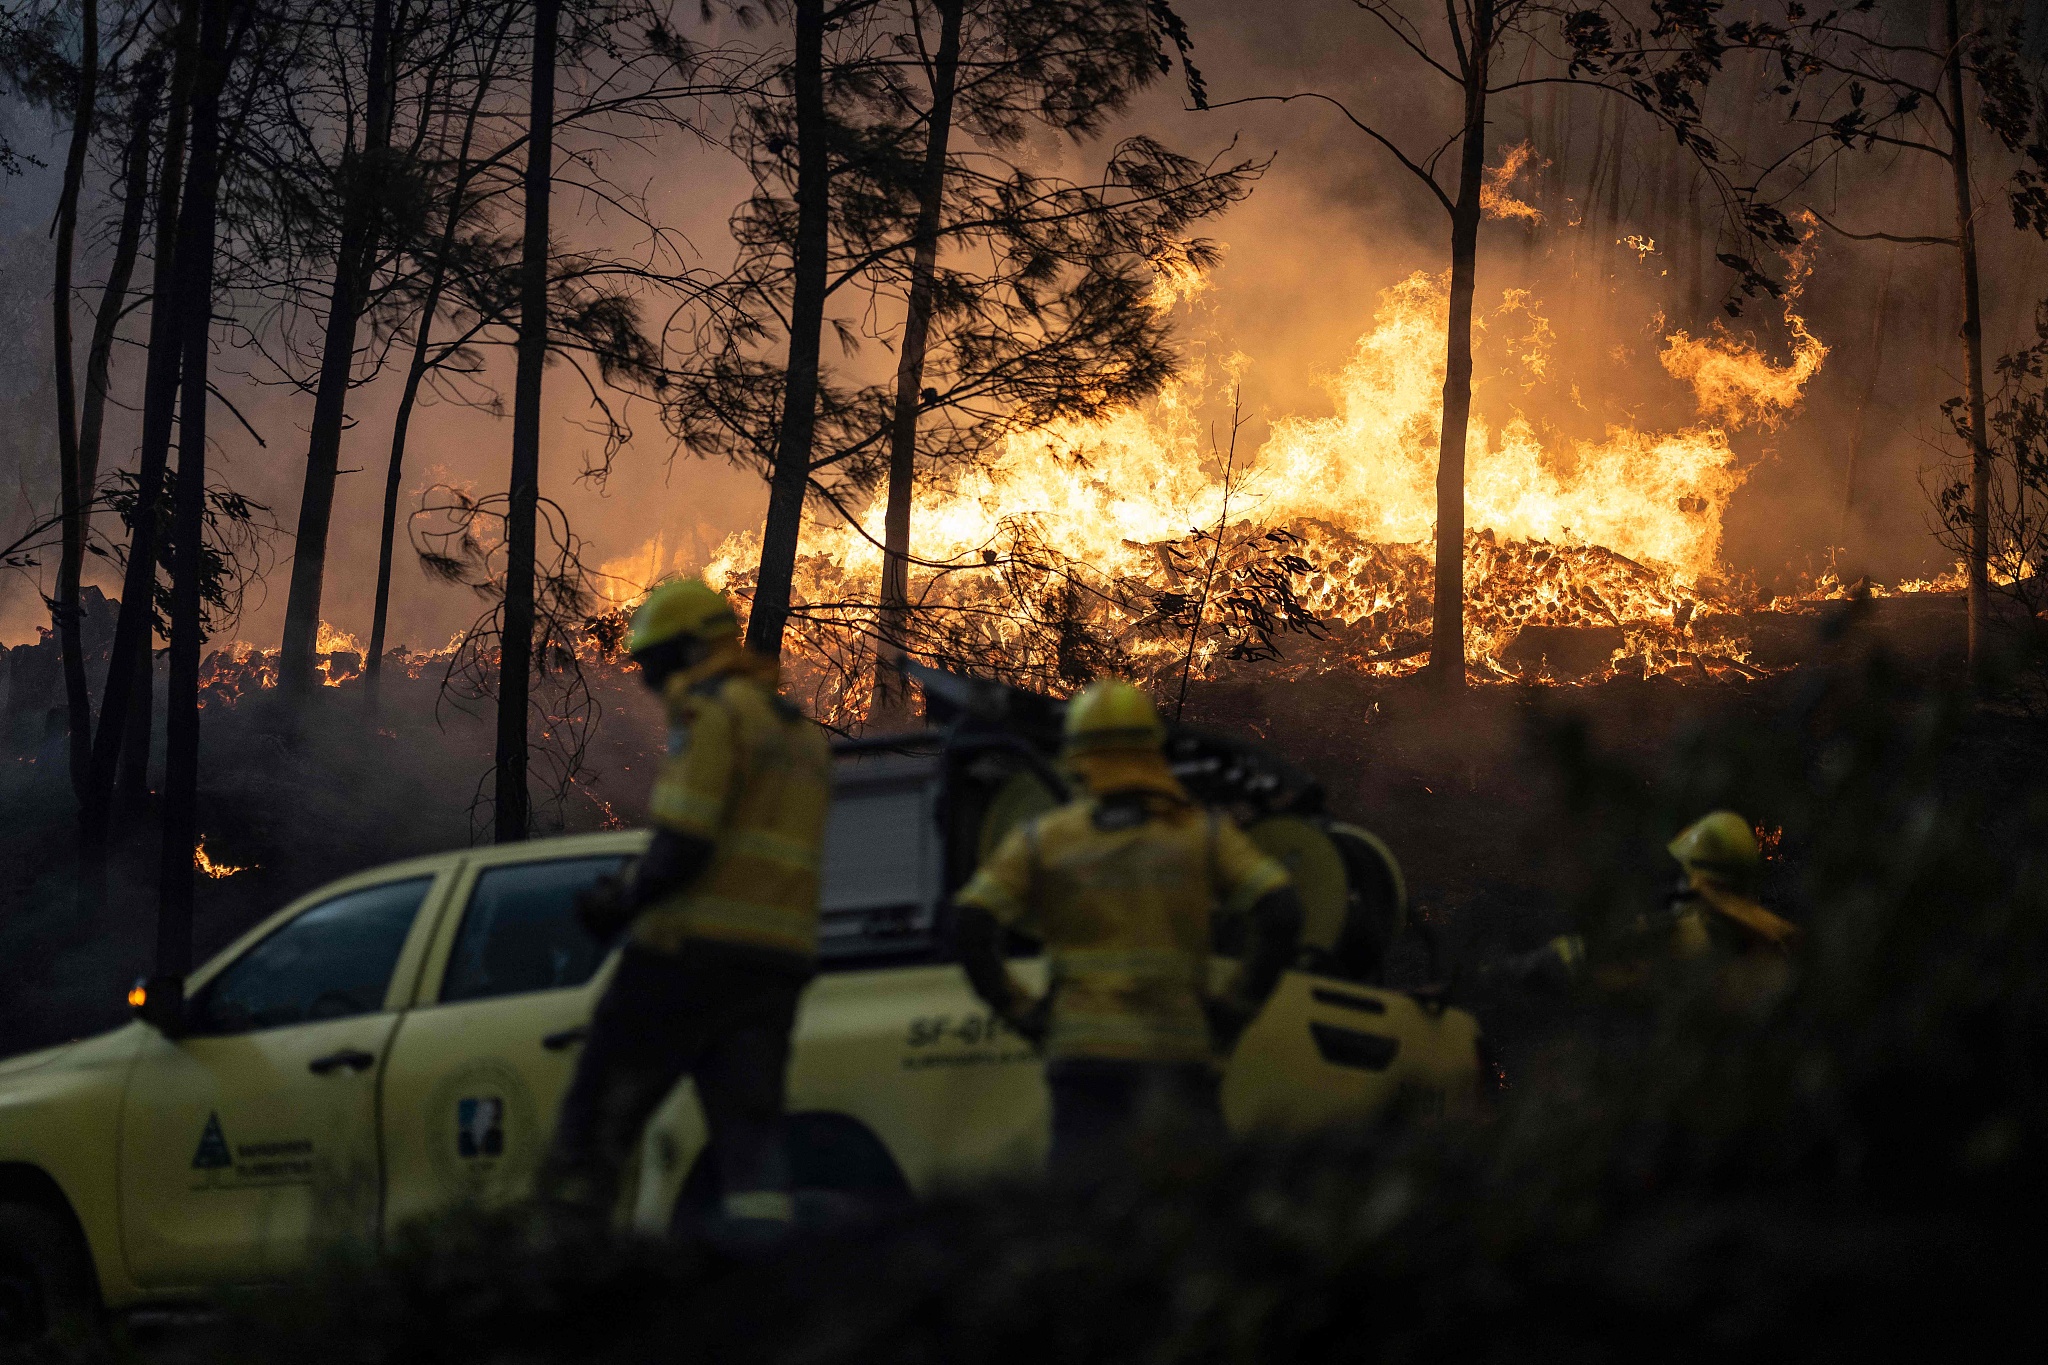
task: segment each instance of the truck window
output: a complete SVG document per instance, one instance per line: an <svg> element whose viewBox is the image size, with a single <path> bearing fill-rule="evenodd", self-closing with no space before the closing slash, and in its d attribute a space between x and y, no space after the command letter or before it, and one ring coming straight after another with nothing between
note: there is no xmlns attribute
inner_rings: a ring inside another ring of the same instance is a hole
<svg viewBox="0 0 2048 1365"><path fill-rule="evenodd" d="M201 991L192 1008L190 1031L203 1034L233 1034L382 1011L391 972L433 878L420 877L350 892L319 904L288 922L237 959Z"/></svg>
<svg viewBox="0 0 2048 1365"><path fill-rule="evenodd" d="M821 971L842 970L928 959L937 951L938 854L934 824L935 786L920 774L909 778L840 779L830 810L823 848L819 950Z"/></svg>
<svg viewBox="0 0 2048 1365"><path fill-rule="evenodd" d="M586 933L574 914L574 899L601 877L618 873L626 861L623 854L516 864L488 869L478 877L445 971L440 998L445 1003L580 986L589 980L605 956L605 946Z"/></svg>

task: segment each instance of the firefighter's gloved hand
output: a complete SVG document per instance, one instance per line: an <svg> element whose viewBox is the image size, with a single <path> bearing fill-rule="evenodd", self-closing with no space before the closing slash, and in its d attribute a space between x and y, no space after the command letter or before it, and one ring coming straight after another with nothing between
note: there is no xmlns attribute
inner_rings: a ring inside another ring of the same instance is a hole
<svg viewBox="0 0 2048 1365"><path fill-rule="evenodd" d="M1049 1030L1050 996L1043 996L1005 1012L1005 1024L1035 1048L1042 1048Z"/></svg>
<svg viewBox="0 0 2048 1365"><path fill-rule="evenodd" d="M1256 1017L1258 1011L1237 1000L1226 998L1215 998L1204 1003L1213 1046L1220 1055L1226 1056L1233 1052L1242 1035Z"/></svg>
<svg viewBox="0 0 2048 1365"><path fill-rule="evenodd" d="M606 875L578 894L574 904L574 912L580 924L598 942L608 944L618 937L630 925L635 913L629 886L617 875Z"/></svg>

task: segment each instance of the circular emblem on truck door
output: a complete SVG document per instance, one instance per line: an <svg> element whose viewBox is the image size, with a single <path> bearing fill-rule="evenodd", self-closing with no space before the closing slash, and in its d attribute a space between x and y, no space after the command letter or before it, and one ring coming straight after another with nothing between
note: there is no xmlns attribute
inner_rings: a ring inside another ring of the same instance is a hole
<svg viewBox="0 0 2048 1365"><path fill-rule="evenodd" d="M491 1204L523 1195L541 1154L538 1115L528 1087L516 1067L494 1058L468 1063L445 1077L431 1092L425 1117L426 1136L433 1167L441 1182L463 1198Z"/></svg>

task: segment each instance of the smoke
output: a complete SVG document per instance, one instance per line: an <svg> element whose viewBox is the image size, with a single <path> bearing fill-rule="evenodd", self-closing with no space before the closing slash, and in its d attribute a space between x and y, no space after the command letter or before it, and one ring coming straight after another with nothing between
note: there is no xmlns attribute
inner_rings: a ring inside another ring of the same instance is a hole
<svg viewBox="0 0 2048 1365"><path fill-rule="evenodd" d="M1244 440L1257 447L1273 421L1326 418L1334 408L1323 381L1342 365L1386 287L1446 262L1448 226L1440 208L1392 159L1327 105L1308 101L1192 111L1176 78L1150 89L1109 137L1143 131L1192 152L1274 152L1274 167L1249 200L1212 227L1225 259L1187 315L1183 342L1192 361L1243 358ZM1945 252L1898 252L1886 301L1883 371L1873 373L1875 285L1895 247L1820 239L1802 309L1816 343L1833 351L1796 415L1736 439L1747 481L1728 511L1724 552L1735 567L1774 575L1789 565L1813 568L1845 537L1870 568L1889 578L1944 567L1925 531L1919 470L1936 456L1939 401L1958 389L1953 334L1955 288ZM1550 306L1562 347L1600 346L1597 380L1520 396L1523 410L1575 438L1642 415L1665 383L1653 344L1675 328L1704 343L1726 276L1707 258L1696 291L1684 253L1671 237L1679 163L1644 120L1626 123L1628 163L1589 203L1590 151L1610 115L1589 96L1569 96L1555 109L1533 94L1495 102L1496 190L1547 214L1542 225L1516 215L1487 223L1479 259L1482 298L1525 287ZM757 524L765 496L755 475L681 456L645 410L602 486L578 477L604 455L579 379L560 364L549 372L542 481L602 563L661 538L664 572L701 567L729 533ZM1433 148L1455 110L1451 87L1421 69L1353 7L1335 2L1260 7L1196 0L1184 5L1214 104L1249 96L1320 92L1373 116L1408 148ZM4 461L13 529L48 495L47 386L46 245L31 225L46 221L56 178L37 172L9 187L3 252L12 344L0 356L0 398L11 414ZM235 349L220 355L220 388L247 423L218 422L217 469L289 528L295 519L310 399ZM353 397L333 527L324 617L367 636L377 551L376 524L397 384L389 372ZM746 190L746 175L724 151L669 138L658 147L619 147L612 171L622 183L645 183L654 207L716 268L731 255L724 219ZM510 453L507 419L442 399L417 413L400 508L433 483L501 489ZM418 572L401 533L390 642L436 647L470 617L471 603ZM1610 195L1633 249L1595 298L1576 286L1561 248L1575 215L1604 210ZM1738 53L1708 96L1709 119L1733 141L1765 147L1774 116L1755 62ZM1941 203L1920 171L1849 162L1836 180L1838 222L1895 202ZM1986 297L1997 301L1987 345L1996 355L2032 302L2011 234L1986 233ZM0 583L0 640L33 639L52 565ZM1800 350L1772 309L1753 306L1732 333L1789 365ZM281 577L252 594L239 635L262 645L277 638L284 604ZM624 231L566 190L558 215L577 241L624 240ZM106 450L109 464L133 457L133 414L115 413ZM1101 152L1044 142L1045 161L1077 170ZM130 347L116 373L117 392L132 397L140 371ZM830 360L865 371L892 363L884 348ZM508 357L492 353L485 379L507 392ZM1535 149L1516 177L1503 164L1525 140ZM114 589L109 564L92 563L87 580ZM1847 473L1851 440L1860 448L1852 507Z"/></svg>

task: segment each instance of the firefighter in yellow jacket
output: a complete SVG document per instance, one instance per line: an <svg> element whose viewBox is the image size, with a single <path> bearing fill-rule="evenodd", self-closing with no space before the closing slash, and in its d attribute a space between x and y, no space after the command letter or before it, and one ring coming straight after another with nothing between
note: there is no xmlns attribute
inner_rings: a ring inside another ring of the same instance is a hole
<svg viewBox="0 0 2048 1365"><path fill-rule="evenodd" d="M1594 966L1589 973L1596 984L1625 990L1645 983L1649 959L1658 955L1682 961L1717 956L1729 970L1728 983L1753 996L1782 983L1787 952L1798 932L1796 926L1761 905L1754 897L1762 872L1762 858L1753 830L1740 814L1722 809L1700 818L1666 845L1682 871L1663 914L1639 918L1621 938L1619 959ZM1509 978L1562 987L1587 974L1588 944L1577 934L1557 937L1540 949L1503 961L1496 972Z"/></svg>
<svg viewBox="0 0 2048 1365"><path fill-rule="evenodd" d="M778 666L741 645L734 611L719 593L694 578L656 588L634 618L628 647L647 684L662 694L669 722L668 750L649 802L654 839L628 880L605 883L578 903L584 922L603 939L627 932L622 961L594 1014L577 1070L562 1103L544 1186L555 1199L601 1217L611 1211L627 1161L648 1118L683 1074L693 1075L714 1150L728 1225L761 1229L794 1216L780 1127L790 1035L800 993L815 970L821 844L830 792L830 749L820 730L778 694Z"/></svg>
<svg viewBox="0 0 2048 1365"><path fill-rule="evenodd" d="M976 991L1008 1024L1044 1050L1053 1111L1052 1166L1061 1171L1085 1166L1134 1123L1170 1118L1220 1137L1219 1066L1295 955L1303 912L1283 867L1257 849L1227 815L1195 805L1168 768L1162 747L1166 734L1150 698L1127 683L1110 680L1091 685L1067 707L1063 757L1085 791L1080 797L1013 830L955 899L958 956ZM1042 941L1049 959L1048 992L1033 1000L1005 968L1000 945L1002 929ZM1220 931L1246 944L1233 981L1218 995L1209 990L1209 960ZM1229 932L1241 916L1247 933Z"/></svg>

